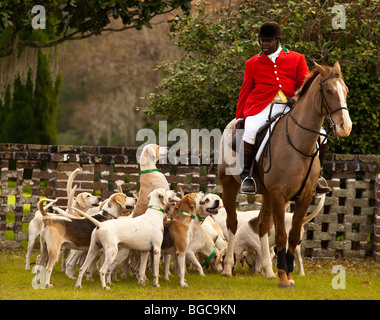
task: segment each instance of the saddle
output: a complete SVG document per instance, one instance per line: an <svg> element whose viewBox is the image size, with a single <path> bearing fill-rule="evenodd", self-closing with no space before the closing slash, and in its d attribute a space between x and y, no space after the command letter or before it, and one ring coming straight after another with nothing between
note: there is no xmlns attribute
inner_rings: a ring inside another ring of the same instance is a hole
<svg viewBox="0 0 380 320"><path fill-rule="evenodd" d="M254 151L255 155L260 148L268 131L272 124L280 118L286 114L280 113L275 116L274 116L267 120L265 124L258 130L256 137L256 139ZM232 150L236 152L239 152L236 150L240 150L241 142L242 144L242 139L237 140L235 135L230 142L229 145ZM277 124L277 121L276 123L272 129L272 134Z"/></svg>

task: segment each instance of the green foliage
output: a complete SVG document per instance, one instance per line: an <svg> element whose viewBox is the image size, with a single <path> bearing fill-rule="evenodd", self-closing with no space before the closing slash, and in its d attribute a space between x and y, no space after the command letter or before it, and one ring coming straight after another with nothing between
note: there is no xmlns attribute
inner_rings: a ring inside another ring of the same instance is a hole
<svg viewBox="0 0 380 320"><path fill-rule="evenodd" d="M45 9L47 19L48 19L46 27L55 30L55 39L48 42L40 41L31 42L27 39L19 38L19 44L39 47L55 45L64 41L86 38L94 35L98 35L105 30L114 31L120 31L132 28L139 30L144 26L148 28L152 28L150 21L154 16L172 11L179 8L186 12L191 9L190 1L186 0L131 1L115 0L103 1L105 0L94 0L90 1L84 0L73 1L61 0L46 1L28 0L9 0L0 2L0 33L9 29L13 30L13 39L19 32L32 30L32 20L34 16L32 12L33 6L42 4ZM7 45L0 47L0 56L9 54L12 50L12 38ZM122 27L118 28L108 27L113 19L118 19L120 18L122 22Z"/></svg>
<svg viewBox="0 0 380 320"><path fill-rule="evenodd" d="M283 1L246 0L218 9L210 10L207 4L199 3L195 6L196 14L179 18L173 23L170 35L184 51L183 57L173 62L166 61L157 66L164 76L160 84L150 96L150 104L146 112L152 115L167 115L169 119L179 119L201 127L222 129L235 115L237 101L244 73L244 62L260 51L257 35L260 25L267 20L273 20L282 24L282 44L290 49L304 54L310 69L313 65L312 61L332 65L339 59L346 84L350 90L347 100L353 125L352 134L341 143L336 140L331 140L330 151L341 153L380 153L379 118L379 58L378 49L380 28L376 9L377 1L371 0L352 0L344 2L346 17L345 29L333 29L332 20L338 14L331 11L336 1L317 1L313 0Z"/></svg>
<svg viewBox="0 0 380 320"><path fill-rule="evenodd" d="M28 143L45 144L57 144L56 116L58 105L58 100L61 82L61 78L59 76L54 86L53 86L48 67L47 57L39 52L37 77L35 91L33 94L33 84L29 80L24 87L18 79L15 84L15 90L13 100L7 95L4 106L0 108L0 142Z"/></svg>

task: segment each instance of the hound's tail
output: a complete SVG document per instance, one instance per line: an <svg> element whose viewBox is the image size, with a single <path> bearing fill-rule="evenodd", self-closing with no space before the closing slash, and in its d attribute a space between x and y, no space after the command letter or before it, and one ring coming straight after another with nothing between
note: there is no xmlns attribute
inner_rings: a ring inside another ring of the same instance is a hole
<svg viewBox="0 0 380 320"><path fill-rule="evenodd" d="M46 199L42 199L40 200L42 203L46 201L46 202L50 202L48 204L44 206L44 209L45 211L53 205L59 200L57 199L50 199L44 198Z"/></svg>
<svg viewBox="0 0 380 320"><path fill-rule="evenodd" d="M73 215L58 207L53 207L53 210L57 211L59 214L69 219L83 219L82 217L76 216Z"/></svg>
<svg viewBox="0 0 380 320"><path fill-rule="evenodd" d="M303 218L303 224L307 223L308 222L316 216L322 208L324 206L326 194L323 194L318 204L314 210L311 214Z"/></svg>
<svg viewBox="0 0 380 320"><path fill-rule="evenodd" d="M96 227L100 227L101 226L101 222L100 222L84 212L74 207L71 208L76 211L78 213L86 218L93 223Z"/></svg>
<svg viewBox="0 0 380 320"><path fill-rule="evenodd" d="M181 198L183 198L185 196L181 186L179 185L180 192L181 194Z"/></svg>
<svg viewBox="0 0 380 320"><path fill-rule="evenodd" d="M68 179L67 186L67 196L69 196L72 191L73 187L72 188L73 182L75 178L79 173L81 170L82 169L78 168L77 169L73 171L70 175Z"/></svg>
<svg viewBox="0 0 380 320"><path fill-rule="evenodd" d="M48 207L55 203L56 201L48 199L41 199L38 203L38 209L41 213L43 217L43 220L56 220L72 222L72 220L66 217L57 215L55 214L50 214L45 211ZM51 203L44 207L43 204L44 201L51 201Z"/></svg>

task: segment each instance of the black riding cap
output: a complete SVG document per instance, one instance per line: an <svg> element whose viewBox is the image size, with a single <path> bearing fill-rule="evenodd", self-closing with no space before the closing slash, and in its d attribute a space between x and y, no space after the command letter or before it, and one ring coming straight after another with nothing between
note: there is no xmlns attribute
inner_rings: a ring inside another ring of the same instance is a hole
<svg viewBox="0 0 380 320"><path fill-rule="evenodd" d="M275 22L271 21L267 21L261 25L259 33L259 39L267 39L280 38L281 40L281 28L279 24Z"/></svg>

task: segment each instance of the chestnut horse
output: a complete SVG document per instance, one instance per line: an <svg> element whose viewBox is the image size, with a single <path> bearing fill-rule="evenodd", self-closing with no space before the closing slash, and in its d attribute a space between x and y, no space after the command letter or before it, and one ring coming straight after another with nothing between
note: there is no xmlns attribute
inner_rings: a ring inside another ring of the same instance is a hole
<svg viewBox="0 0 380 320"><path fill-rule="evenodd" d="M263 273L268 278L275 278L272 268L268 242L268 233L273 222L275 226L275 240L277 252L279 287L289 287L292 279L294 252L300 241L300 233L303 219L313 197L320 171L320 164L318 156L317 141L320 137L320 130L325 117L329 119L338 137L347 137L351 131L352 124L347 107L346 98L348 90L342 78L339 62L335 63L333 67L322 67L314 62L315 68L298 93L298 100L291 112L281 118L272 134L271 141L267 154L270 159L261 159L254 167L254 174L259 193L263 195L263 203L259 214L258 231L261 243ZM218 167L218 176L223 189L223 201L227 214L227 225L229 236L227 254L222 275L231 277L232 273L235 232L237 228L236 203L236 197L240 187L241 180L238 174L231 174L231 157L238 155L226 146L236 134L235 124L237 120L232 120L224 130L221 143L220 156ZM288 238L285 230L284 217L286 204L296 196L292 225ZM288 240L288 252L285 251ZM268 172L268 163L271 164Z"/></svg>

